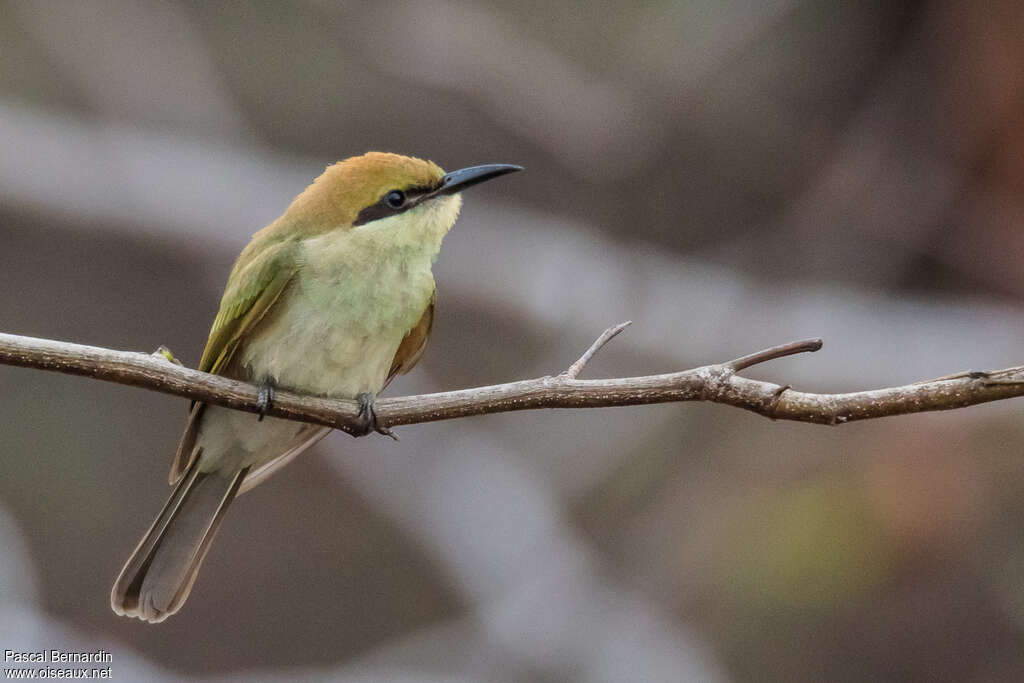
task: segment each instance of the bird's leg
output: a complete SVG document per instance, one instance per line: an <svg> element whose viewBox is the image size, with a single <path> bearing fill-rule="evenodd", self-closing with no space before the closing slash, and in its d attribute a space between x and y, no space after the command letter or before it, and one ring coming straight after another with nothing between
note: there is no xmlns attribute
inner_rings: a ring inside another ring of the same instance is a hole
<svg viewBox="0 0 1024 683"><path fill-rule="evenodd" d="M259 385L257 400L258 410L258 421L262 421L273 402L275 388L273 380L269 378L264 378Z"/></svg>
<svg viewBox="0 0 1024 683"><path fill-rule="evenodd" d="M388 428L382 427L377 423L377 419L374 407L374 402L375 398L374 394L368 392L364 392L357 395L356 399L360 405L359 416L359 423L352 432L353 436L364 436L372 431L389 437L397 441L398 437Z"/></svg>

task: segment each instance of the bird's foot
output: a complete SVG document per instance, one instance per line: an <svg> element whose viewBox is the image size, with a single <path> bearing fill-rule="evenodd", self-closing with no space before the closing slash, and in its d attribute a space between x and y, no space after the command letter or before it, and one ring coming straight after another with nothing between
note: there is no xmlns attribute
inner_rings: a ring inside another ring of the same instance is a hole
<svg viewBox="0 0 1024 683"><path fill-rule="evenodd" d="M359 424L352 430L352 435L358 437L367 435L371 432L375 432L389 437L397 441L399 440L397 435L392 432L389 428L381 427L377 422L377 417L374 408L374 404L375 396L367 391L359 394L356 398L360 406L359 413Z"/></svg>
<svg viewBox="0 0 1024 683"><path fill-rule="evenodd" d="M274 385L270 380L265 380L260 383L257 397L258 413L258 421L262 421L273 403L275 390Z"/></svg>

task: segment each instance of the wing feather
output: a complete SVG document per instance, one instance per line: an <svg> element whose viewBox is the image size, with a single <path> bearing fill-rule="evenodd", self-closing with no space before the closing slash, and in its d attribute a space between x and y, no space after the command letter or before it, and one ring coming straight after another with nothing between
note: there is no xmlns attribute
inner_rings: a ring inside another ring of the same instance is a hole
<svg viewBox="0 0 1024 683"><path fill-rule="evenodd" d="M297 270L295 251L297 247L294 242L279 242L263 249L258 256L246 258L246 252L260 248L261 244L253 241L240 257L231 274L199 365L201 371L224 375L236 350L247 334L263 317L284 292ZM199 422L205 406L201 404L192 404L189 419L172 464L169 479L173 485L187 469L196 455L196 439Z"/></svg>
<svg viewBox="0 0 1024 683"><path fill-rule="evenodd" d="M297 267L295 256L296 246L294 242L281 242L265 249L260 256L246 260L243 266L244 253L229 278L217 317L214 322L199 366L200 370L217 374L226 366L238 342L253 325L260 320L281 294L294 275Z"/></svg>
<svg viewBox="0 0 1024 683"><path fill-rule="evenodd" d="M436 291L435 291L417 324L407 333L396 352L384 386L386 387L396 375L408 373L418 362L422 356L432 328L436 298Z"/></svg>

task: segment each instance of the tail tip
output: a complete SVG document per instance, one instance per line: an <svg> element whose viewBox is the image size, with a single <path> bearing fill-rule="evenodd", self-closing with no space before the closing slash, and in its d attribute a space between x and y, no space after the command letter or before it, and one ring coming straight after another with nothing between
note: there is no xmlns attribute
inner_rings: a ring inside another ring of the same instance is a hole
<svg viewBox="0 0 1024 683"><path fill-rule="evenodd" d="M160 623L164 621L170 616L178 611L177 609L161 609L154 604L152 596L148 594L139 600L138 595L131 605L122 597L115 593L111 599L111 607L114 613L121 617L136 618L145 623Z"/></svg>

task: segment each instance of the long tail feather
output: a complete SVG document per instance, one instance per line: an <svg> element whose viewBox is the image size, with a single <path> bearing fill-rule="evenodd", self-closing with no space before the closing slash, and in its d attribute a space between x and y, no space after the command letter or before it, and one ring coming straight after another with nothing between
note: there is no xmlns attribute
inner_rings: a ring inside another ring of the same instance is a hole
<svg viewBox="0 0 1024 683"><path fill-rule="evenodd" d="M248 469L232 473L200 472L196 458L178 483L164 507L123 568L112 589L111 604L114 611L120 615L133 616L152 623L160 622L180 609L190 591L205 555L228 506L237 494Z"/></svg>

